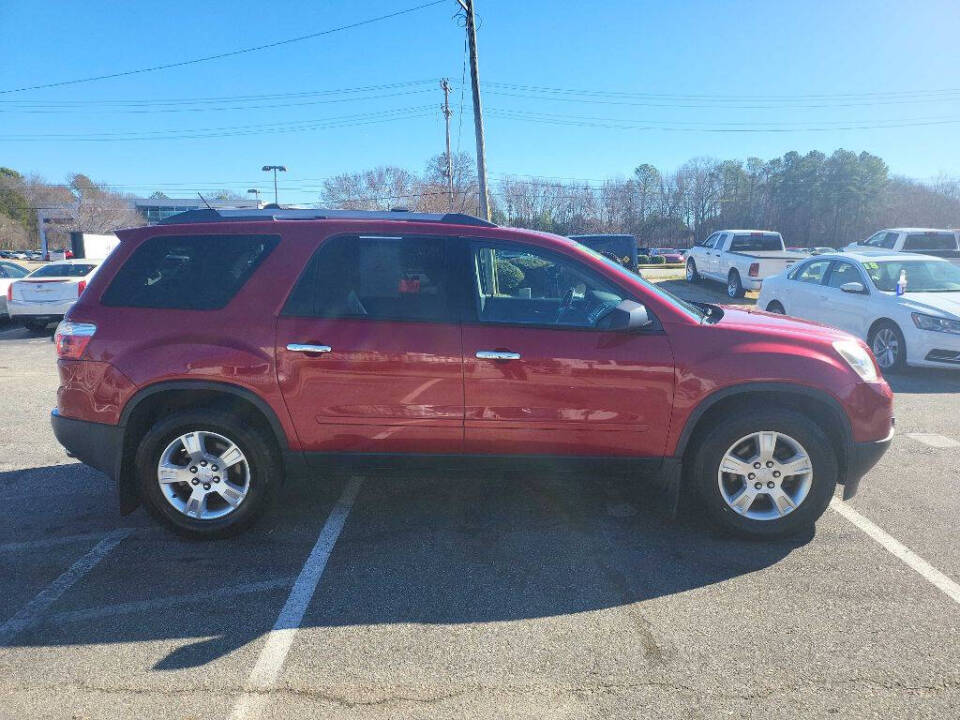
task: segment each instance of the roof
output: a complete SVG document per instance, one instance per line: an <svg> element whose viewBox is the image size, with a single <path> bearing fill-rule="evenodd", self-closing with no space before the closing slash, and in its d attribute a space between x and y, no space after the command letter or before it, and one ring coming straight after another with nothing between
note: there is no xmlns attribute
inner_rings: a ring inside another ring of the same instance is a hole
<svg viewBox="0 0 960 720"><path fill-rule="evenodd" d="M915 232L945 232L949 233L956 232L955 230L940 228L929 228L907 227L900 227L898 228L886 228L877 232L908 232L906 233Z"/></svg>
<svg viewBox="0 0 960 720"><path fill-rule="evenodd" d="M400 221L496 227L495 224L470 215L457 213L438 214L403 211L373 211L310 209L208 209L204 208L180 213L159 221L160 225L200 223L258 221L301 220L365 220Z"/></svg>
<svg viewBox="0 0 960 720"><path fill-rule="evenodd" d="M898 252L886 250L854 250L842 252L826 253L812 257L819 259L851 259L859 262L872 261L901 261L909 260L914 261L918 260L950 262L944 259L920 253Z"/></svg>

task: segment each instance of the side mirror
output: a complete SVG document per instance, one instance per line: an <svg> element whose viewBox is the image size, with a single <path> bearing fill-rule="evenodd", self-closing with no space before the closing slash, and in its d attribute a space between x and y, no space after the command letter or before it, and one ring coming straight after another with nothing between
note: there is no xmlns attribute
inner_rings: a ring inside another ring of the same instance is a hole
<svg viewBox="0 0 960 720"><path fill-rule="evenodd" d="M614 307L597 325L604 329L615 331L640 329L653 324L644 305L630 300L623 300L620 304Z"/></svg>
<svg viewBox="0 0 960 720"><path fill-rule="evenodd" d="M856 281L845 283L840 286L841 291L854 294L865 294L866 289L863 283Z"/></svg>

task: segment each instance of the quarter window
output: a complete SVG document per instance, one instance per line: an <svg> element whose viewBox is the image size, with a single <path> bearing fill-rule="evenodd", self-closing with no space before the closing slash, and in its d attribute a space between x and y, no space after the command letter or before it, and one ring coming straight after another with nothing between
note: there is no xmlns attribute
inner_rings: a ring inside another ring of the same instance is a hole
<svg viewBox="0 0 960 720"><path fill-rule="evenodd" d="M478 317L481 322L565 327L594 328L602 326L602 321L624 298L623 292L574 260L528 247L508 247L475 245L472 253Z"/></svg>
<svg viewBox="0 0 960 720"><path fill-rule="evenodd" d="M102 303L108 306L205 310L219 309L226 306L279 241L279 237L260 235L199 235L195 236L155 236L142 243L121 267L103 296Z"/></svg>
<svg viewBox="0 0 960 720"><path fill-rule="evenodd" d="M903 250L957 250L957 240L953 233L947 232L928 232L926 233L914 233L908 234L904 242Z"/></svg>
<svg viewBox="0 0 960 720"><path fill-rule="evenodd" d="M335 318L358 318L420 321L457 321L458 315L452 301L445 239L441 238L419 237L339 236L324 241L315 253L287 302L283 314Z"/></svg>

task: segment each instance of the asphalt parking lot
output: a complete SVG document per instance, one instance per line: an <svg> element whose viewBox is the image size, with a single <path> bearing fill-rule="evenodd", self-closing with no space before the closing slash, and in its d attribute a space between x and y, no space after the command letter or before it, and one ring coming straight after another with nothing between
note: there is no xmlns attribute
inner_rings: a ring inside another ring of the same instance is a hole
<svg viewBox="0 0 960 720"><path fill-rule="evenodd" d="M68 459L54 439L47 420L57 386L52 343L0 324L0 669L0 717L5 718L611 718L869 718L960 718L960 546L956 529L960 511L960 372L911 371L893 378L899 435L850 503L835 502L812 534L784 542L752 543L719 535L690 512L671 522L656 509L656 499L622 481L523 474L489 478L323 479L287 485L277 505L253 531L232 540L202 543L182 541L156 525L143 510L120 518L114 490L104 476ZM723 301L722 287L668 285L696 299Z"/></svg>

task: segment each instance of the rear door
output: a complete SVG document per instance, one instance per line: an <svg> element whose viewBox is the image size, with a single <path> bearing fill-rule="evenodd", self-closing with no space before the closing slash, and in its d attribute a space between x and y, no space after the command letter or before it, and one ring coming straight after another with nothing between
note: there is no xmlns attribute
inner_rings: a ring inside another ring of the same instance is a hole
<svg viewBox="0 0 960 720"><path fill-rule="evenodd" d="M342 235L323 240L302 274L277 323L276 350L279 384L305 451L316 453L461 453L463 426L462 359L456 285L451 281L447 238L412 236Z"/></svg>
<svg viewBox="0 0 960 720"><path fill-rule="evenodd" d="M639 331L611 331L602 329L602 317L626 297L626 292L571 256L520 242L477 241L470 244L465 283L473 297L464 311L463 339L464 353L465 452L492 455L553 455L591 457L659 457L663 455L673 398L674 360L668 339L658 327Z"/></svg>
<svg viewBox="0 0 960 720"><path fill-rule="evenodd" d="M791 316L823 323L828 310L823 307L822 295L824 294L823 283L832 261L828 259L814 260L807 261L791 274L785 285L785 309L787 314Z"/></svg>

